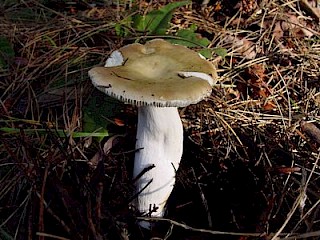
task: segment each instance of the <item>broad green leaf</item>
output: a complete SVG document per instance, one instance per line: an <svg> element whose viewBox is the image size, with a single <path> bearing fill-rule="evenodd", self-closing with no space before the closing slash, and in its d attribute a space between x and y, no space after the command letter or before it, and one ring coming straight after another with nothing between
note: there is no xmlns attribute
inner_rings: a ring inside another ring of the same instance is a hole
<svg viewBox="0 0 320 240"><path fill-rule="evenodd" d="M115 26L116 35L119 36L124 36L123 31L122 25L120 23L116 23Z"/></svg>
<svg viewBox="0 0 320 240"><path fill-rule="evenodd" d="M83 111L84 118L83 119L83 132L92 132L106 134L107 137L108 131L108 127L112 122L113 117L121 110L122 106L119 102L114 99L107 96L99 92L90 98ZM102 140L103 137L98 137L98 141Z"/></svg>
<svg viewBox="0 0 320 240"><path fill-rule="evenodd" d="M136 30L146 32L150 34L162 35L165 34L169 27L169 24L172 18L173 11L177 8L185 5L191 3L191 1L183 1L179 2L176 2L170 3L158 10L151 11L151 12L143 16L138 14L134 16L133 17L133 26Z"/></svg>
<svg viewBox="0 0 320 240"><path fill-rule="evenodd" d="M90 114L90 111L84 111L83 124L83 128L85 132L94 132L100 134L102 134L100 139L99 135L98 137L99 141L102 140L103 137L108 136L108 132L106 128L106 120L102 123L101 124L100 120L94 119L95 117Z"/></svg>
<svg viewBox="0 0 320 240"><path fill-rule="evenodd" d="M226 57L228 53L226 49L224 48L219 48L221 47L217 48L214 48L213 51L215 53L219 56L222 56L220 57L225 58Z"/></svg>
<svg viewBox="0 0 320 240"><path fill-rule="evenodd" d="M119 22L116 23L115 26L116 35L119 36L124 37L128 36L130 32L129 29L131 28L132 22L132 18L133 17L129 16Z"/></svg>
<svg viewBox="0 0 320 240"><path fill-rule="evenodd" d="M203 48L205 49L201 49L199 52L202 56L208 59L212 57L212 50L208 48Z"/></svg>
<svg viewBox="0 0 320 240"><path fill-rule="evenodd" d="M178 30L176 34L176 38L169 39L170 42L181 45L189 47L207 47L210 43L210 41L206 38L202 37L200 34L195 32L197 28L195 25L191 25L188 29L184 29Z"/></svg>

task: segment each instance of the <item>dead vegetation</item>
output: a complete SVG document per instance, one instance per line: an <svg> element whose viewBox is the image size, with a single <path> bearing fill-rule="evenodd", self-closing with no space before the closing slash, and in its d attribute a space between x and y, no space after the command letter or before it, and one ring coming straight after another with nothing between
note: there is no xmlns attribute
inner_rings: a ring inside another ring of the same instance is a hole
<svg viewBox="0 0 320 240"><path fill-rule="evenodd" d="M194 2L178 9L174 13L168 33L173 35L177 30L196 25L198 37L211 40L208 48L214 50L210 59L217 67L220 86L215 88L210 98L196 105L181 109L181 115L185 129L184 156L177 174L178 180L168 206L168 214L165 219L149 219L160 223L153 232L144 232L137 227L136 221L142 218L129 206L134 194L131 170L133 158L136 114L134 108L110 101L91 86L87 73L92 66L102 64L111 51L129 43L154 38L126 25L124 20L129 14L144 13L165 5L171 1L141 1L115 2L108 5L99 1L53 1L30 1L7 1L0 6L1 38L6 37L15 53L11 56L1 48L1 59L6 63L1 65L0 106L0 239L241 239L319 239L319 203L320 113L320 50L319 3L315 1L297 1L277 0L269 1L231 0ZM89 112L109 123L108 130L112 137L105 137L100 143L86 132ZM122 23L127 34L123 36L116 31L116 23Z"/></svg>

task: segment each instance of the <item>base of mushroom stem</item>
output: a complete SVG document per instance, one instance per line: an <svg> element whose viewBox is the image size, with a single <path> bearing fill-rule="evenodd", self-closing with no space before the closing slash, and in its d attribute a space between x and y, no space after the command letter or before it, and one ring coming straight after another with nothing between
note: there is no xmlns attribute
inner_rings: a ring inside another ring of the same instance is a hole
<svg viewBox="0 0 320 240"><path fill-rule="evenodd" d="M139 221L138 222L139 227L149 230L150 230L154 227L155 223L150 221L141 220Z"/></svg>
<svg viewBox="0 0 320 240"><path fill-rule="evenodd" d="M150 220L146 219L147 220L139 219L138 220L138 225L142 231L150 232L153 233L157 232L165 226L161 223L165 223L161 221L156 221L157 217L151 217Z"/></svg>
<svg viewBox="0 0 320 240"><path fill-rule="evenodd" d="M138 217L138 223L139 227L149 230L150 230L156 226L158 221L155 219L160 218L164 217L163 216L163 213L159 213L156 215L150 216L150 214L147 218L147 216L143 217ZM150 220L147 219L150 218ZM146 219L143 219L144 218Z"/></svg>

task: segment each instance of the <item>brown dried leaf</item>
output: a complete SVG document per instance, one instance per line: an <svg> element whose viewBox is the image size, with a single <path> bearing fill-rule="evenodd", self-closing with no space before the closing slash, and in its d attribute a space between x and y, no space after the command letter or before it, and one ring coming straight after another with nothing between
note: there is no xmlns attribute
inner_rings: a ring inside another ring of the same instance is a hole
<svg viewBox="0 0 320 240"><path fill-rule="evenodd" d="M118 126L123 127L121 126L125 126L125 125L124 121L118 118L114 118L114 123Z"/></svg>
<svg viewBox="0 0 320 240"><path fill-rule="evenodd" d="M101 160L102 162L102 156L100 152L97 152L88 162L89 167L93 170L96 169L96 168L98 165Z"/></svg>
<svg viewBox="0 0 320 240"><path fill-rule="evenodd" d="M313 33L308 30L305 28L306 24L303 20L292 14L288 14L288 20L282 22L282 27L283 31L292 31L292 33L295 37L304 38L302 37L307 37L309 38L313 36ZM305 27L300 27L303 26Z"/></svg>
<svg viewBox="0 0 320 240"><path fill-rule="evenodd" d="M300 172L301 170L301 168L299 167L279 167L275 169L277 170L276 171L280 173L286 174L290 174L296 172Z"/></svg>
<svg viewBox="0 0 320 240"><path fill-rule="evenodd" d="M224 39L227 44L231 44L234 51L235 52L243 56L244 58L249 59L254 59L256 56L257 55L256 48L255 44L251 41L247 40L248 39L238 37L236 36L229 35Z"/></svg>
<svg viewBox="0 0 320 240"><path fill-rule="evenodd" d="M121 135L115 135L111 137L105 142L105 143L103 147L103 152L106 156L107 155L109 154L111 149L116 145L122 141L120 140L124 137Z"/></svg>
<svg viewBox="0 0 320 240"><path fill-rule="evenodd" d="M295 47L295 45L291 43L290 38L286 38L286 42L284 43L283 39L288 33L295 38L298 39L310 38L314 35L308 28L307 24L302 18L298 18L296 15L289 13L285 15L284 15L282 20L280 20L274 23L274 26L272 20L268 21L264 21L263 24L262 28L267 29L273 27L273 29L272 33L275 40L278 44L280 49L283 51L288 51L288 49L291 49Z"/></svg>
<svg viewBox="0 0 320 240"><path fill-rule="evenodd" d="M309 123L305 121L301 121L300 125L303 132L305 132L308 136L319 144L320 144L320 129L314 124L310 122Z"/></svg>
<svg viewBox="0 0 320 240"><path fill-rule="evenodd" d="M247 79L248 83L251 87L252 93L252 97L255 99L264 99L268 97L271 93L271 91L268 86L266 82L264 81L265 77L265 69L264 64L254 64L245 70L245 79Z"/></svg>
<svg viewBox="0 0 320 240"><path fill-rule="evenodd" d="M262 106L263 110L267 111L271 111L275 109L276 109L277 105L276 107L276 104L272 101L271 100L267 102Z"/></svg>

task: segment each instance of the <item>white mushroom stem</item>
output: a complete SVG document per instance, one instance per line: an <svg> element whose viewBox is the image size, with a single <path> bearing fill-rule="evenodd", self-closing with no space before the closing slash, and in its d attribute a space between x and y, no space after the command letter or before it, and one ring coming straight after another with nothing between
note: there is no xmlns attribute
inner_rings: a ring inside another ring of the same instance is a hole
<svg viewBox="0 0 320 240"><path fill-rule="evenodd" d="M138 121L136 147L138 149L135 155L133 176L136 177L143 172L145 173L136 181L137 192L140 192L136 200L136 206L141 213L149 214L153 217L162 217L165 212L165 205L174 187L176 171L178 169L182 154L183 148L183 128L177 107L164 107L142 106L138 108ZM151 225L145 222L141 222L140 225L147 228ZM153 168L149 169L153 164Z"/></svg>

